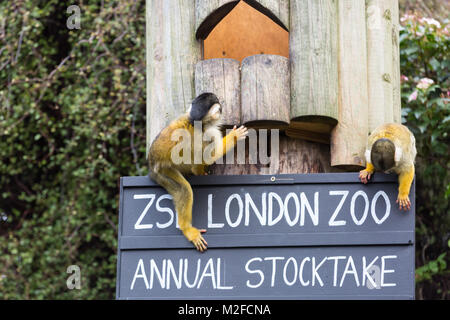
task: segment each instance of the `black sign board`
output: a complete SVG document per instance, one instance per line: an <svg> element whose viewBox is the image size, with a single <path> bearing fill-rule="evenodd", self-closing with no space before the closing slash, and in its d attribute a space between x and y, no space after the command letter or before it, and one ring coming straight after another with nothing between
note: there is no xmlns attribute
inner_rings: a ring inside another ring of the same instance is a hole
<svg viewBox="0 0 450 320"><path fill-rule="evenodd" d="M119 243L117 273L117 299L385 299L414 299L414 267L415 187L413 183L410 195L412 206L410 211L400 211L396 202L398 184L396 175L376 174L368 185L361 184L354 173L260 176L206 176L190 178L194 193L193 226L209 230L204 236L209 246L205 253L197 252L179 230L176 215L171 198L165 191L147 177L121 177L119 224Z"/></svg>

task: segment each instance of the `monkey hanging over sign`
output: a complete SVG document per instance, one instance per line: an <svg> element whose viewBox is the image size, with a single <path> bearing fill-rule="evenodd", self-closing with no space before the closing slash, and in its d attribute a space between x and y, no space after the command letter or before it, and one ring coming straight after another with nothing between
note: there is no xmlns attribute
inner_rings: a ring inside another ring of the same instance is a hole
<svg viewBox="0 0 450 320"><path fill-rule="evenodd" d="M374 130L368 139L368 148L366 151L366 158L367 162L366 169L361 171L359 177L362 183L366 184L375 170L387 173L396 172L399 177L399 185L397 201L400 209L409 210L411 206L409 195L411 185L414 178L415 170L414 163L417 151L416 152L415 140L414 136L407 127L400 124L389 123L382 125Z"/></svg>
<svg viewBox="0 0 450 320"><path fill-rule="evenodd" d="M239 128L234 127L228 135L223 138L219 129L222 112L222 108L216 95L212 93L204 93L194 99L188 111L163 129L153 142L149 152L149 177L165 188L173 198L174 205L178 216L178 222L181 230L187 239L192 242L197 249L202 252L206 250L207 244L202 235L206 230L200 230L192 226L193 191L189 183L184 176L189 174L200 175L206 174L206 167L221 158L236 145L237 141L245 139L248 133L247 129L243 125ZM178 149L180 130L188 136L189 148L180 149L183 158L189 161L174 161L174 154L178 156L180 152L176 153L172 151ZM203 136L216 137L215 151L208 160L204 159L204 152L207 146ZM195 154L200 149L201 157L200 163L195 163ZM200 141L196 141L196 136L200 136Z"/></svg>

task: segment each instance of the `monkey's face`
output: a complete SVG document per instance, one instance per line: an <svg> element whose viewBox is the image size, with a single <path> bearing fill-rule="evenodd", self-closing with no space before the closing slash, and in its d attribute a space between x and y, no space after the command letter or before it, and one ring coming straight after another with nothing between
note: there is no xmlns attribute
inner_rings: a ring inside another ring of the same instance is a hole
<svg viewBox="0 0 450 320"><path fill-rule="evenodd" d="M219 103L215 103L210 109L206 115L203 119L203 122L206 123L215 122L219 120L221 116L222 112L222 108L220 104Z"/></svg>
<svg viewBox="0 0 450 320"><path fill-rule="evenodd" d="M221 118L222 108L216 95L212 93L204 93L197 97L192 103L191 107L188 112L189 112L189 118L191 123L194 123L194 121L202 121L203 124L213 124L218 122Z"/></svg>
<svg viewBox="0 0 450 320"><path fill-rule="evenodd" d="M371 158L371 162L376 170L385 172L386 173L395 166L395 145L391 140L383 138L378 140L372 145L371 154L370 153Z"/></svg>

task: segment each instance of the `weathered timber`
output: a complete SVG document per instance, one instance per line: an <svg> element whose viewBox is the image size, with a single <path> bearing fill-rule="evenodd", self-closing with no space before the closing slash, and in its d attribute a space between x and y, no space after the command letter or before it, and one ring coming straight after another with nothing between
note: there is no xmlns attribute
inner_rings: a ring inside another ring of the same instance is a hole
<svg viewBox="0 0 450 320"><path fill-rule="evenodd" d="M381 124L394 121L394 117L399 122L399 108L400 87L398 39L397 31L398 29L398 0L366 0L367 22L367 41L368 59L367 63L368 69L369 111L369 133Z"/></svg>
<svg viewBox="0 0 450 320"><path fill-rule="evenodd" d="M274 55L254 55L244 59L242 63L241 100L242 106L241 110L242 118L242 123L249 127L258 128L274 128L283 129L287 127L289 123L290 111L290 103L289 60L285 57Z"/></svg>
<svg viewBox="0 0 450 320"><path fill-rule="evenodd" d="M195 38L195 10L191 0L168 1L162 0L147 0L147 31L146 35L147 43L147 153L152 141L167 124L185 111L194 97L194 66L200 58L200 44Z"/></svg>
<svg viewBox="0 0 450 320"><path fill-rule="evenodd" d="M399 17L399 5L398 1L392 1L390 2L392 13L392 50L393 48L392 56L393 60L392 65L392 69L393 103L393 121L396 123L401 123L401 89L400 76L401 78L400 69L400 59L399 36L399 30L400 26Z"/></svg>
<svg viewBox="0 0 450 320"><path fill-rule="evenodd" d="M222 124L228 127L229 126L239 125L241 122L241 100L240 77L240 62L232 59L211 59L198 62L195 71L195 84L196 96L197 96L205 92L214 92L218 97L223 109L223 119Z"/></svg>
<svg viewBox="0 0 450 320"><path fill-rule="evenodd" d="M286 136L280 131L279 138L279 156L270 151L270 164L262 164L258 159L257 163L251 162L251 158L249 154L248 139L245 154L245 164L214 164L209 169L210 174L221 175L235 175L258 174L278 174L313 173L340 172L340 169L330 167L330 150L328 145L310 142L300 139L294 139ZM253 154L252 159L260 158L259 150L257 154ZM268 138L268 143L270 146L270 138ZM236 153L234 158L237 159ZM236 150L230 152L238 152ZM224 159L223 163L227 163Z"/></svg>
<svg viewBox="0 0 450 320"><path fill-rule="evenodd" d="M365 3L362 1L344 0L339 0L338 5L339 40L339 120L338 124L333 131L331 137L331 165L351 169L360 169L365 163L364 155L368 133L368 103L367 70L366 60L367 55L365 25L366 24L365 13Z"/></svg>
<svg viewBox="0 0 450 320"><path fill-rule="evenodd" d="M286 130L286 134L290 137L299 139L303 139L324 144L330 144L330 135L333 129L337 125L337 120L328 117L322 116L305 116L291 121L288 128Z"/></svg>
<svg viewBox="0 0 450 320"><path fill-rule="evenodd" d="M307 121L315 124L326 123L329 131L324 134L329 134L337 122L338 114L338 41L337 14L337 0L299 0L290 2L290 48L291 70L291 125L287 133L295 137L296 129L307 132L303 126ZM313 132L322 134L323 126L313 126L308 127Z"/></svg>

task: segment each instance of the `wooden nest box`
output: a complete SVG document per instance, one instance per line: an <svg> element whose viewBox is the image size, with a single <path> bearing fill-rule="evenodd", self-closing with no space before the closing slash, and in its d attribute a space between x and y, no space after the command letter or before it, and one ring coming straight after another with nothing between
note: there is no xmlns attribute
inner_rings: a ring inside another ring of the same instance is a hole
<svg viewBox="0 0 450 320"><path fill-rule="evenodd" d="M335 168L355 170L365 165L364 153L368 134L381 123L401 121L399 48L398 38L399 28L398 0L244 0L240 1L220 0L147 0L147 140L148 146L164 126L185 111L194 97L207 91L216 93L224 107L225 125L229 127L241 124L255 128L280 129L280 165L273 173L328 172ZM215 170L222 173L258 173L258 169L239 168Z"/></svg>

